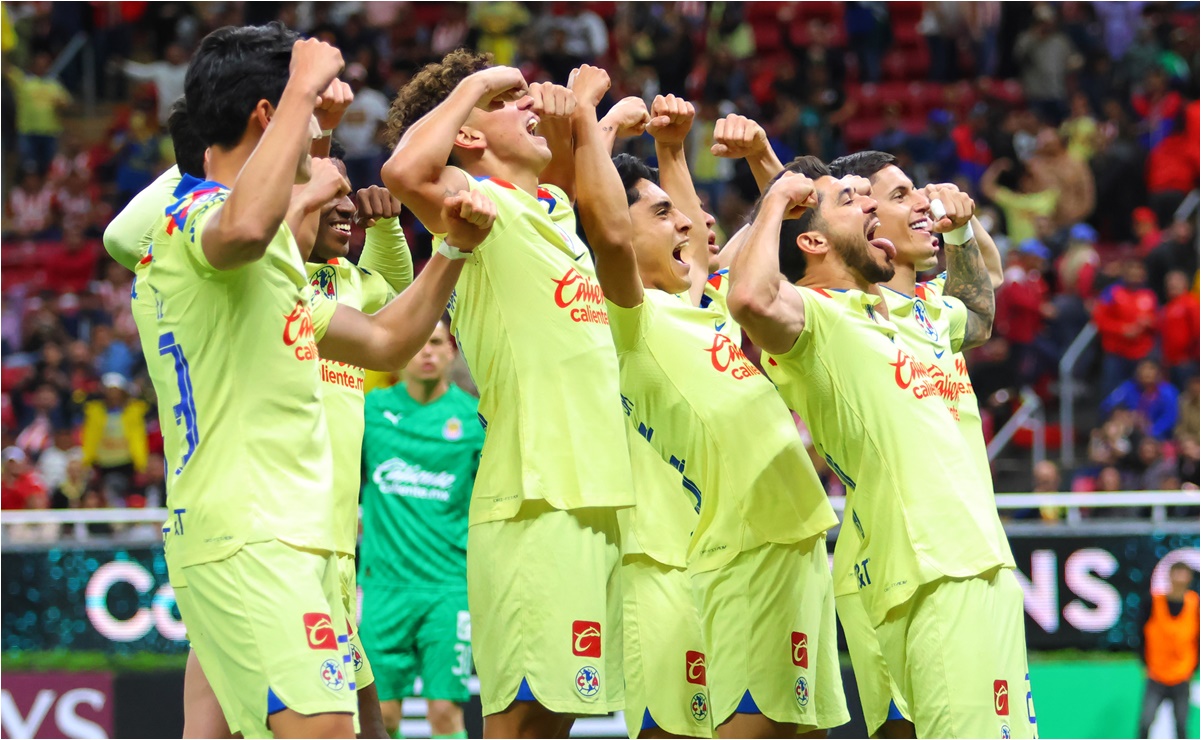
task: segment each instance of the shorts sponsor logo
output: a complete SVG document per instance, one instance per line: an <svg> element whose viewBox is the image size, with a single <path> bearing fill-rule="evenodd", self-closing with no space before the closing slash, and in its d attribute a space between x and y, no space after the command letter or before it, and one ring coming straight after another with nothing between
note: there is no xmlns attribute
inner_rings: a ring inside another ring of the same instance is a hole
<svg viewBox="0 0 1201 740"><path fill-rule="evenodd" d="M807 635L802 632L797 632L793 631L791 635L792 653L792 662L797 666L804 668L808 668L808 652Z"/></svg>
<svg viewBox="0 0 1201 740"><path fill-rule="evenodd" d="M320 671L320 676L322 680L329 689L336 691L340 690L345 686L346 680L339 662L332 658L326 660L321 664Z"/></svg>
<svg viewBox="0 0 1201 740"><path fill-rule="evenodd" d="M309 648L316 650L337 650L337 637L332 627L330 615L322 613L306 613L303 617Z"/></svg>
<svg viewBox="0 0 1201 740"><path fill-rule="evenodd" d="M586 666L578 670L575 681L577 691L583 696L589 698L594 696L599 692L600 684L599 672L594 666Z"/></svg>
<svg viewBox="0 0 1201 740"><path fill-rule="evenodd" d="M1006 724L1001 724L1001 736L1002 740L1011 740L1011 732L1010 727Z"/></svg>
<svg viewBox="0 0 1201 740"><path fill-rule="evenodd" d="M704 719L708 716L707 698L703 692L698 692L692 698L690 705L691 712L695 719L699 721Z"/></svg>
<svg viewBox="0 0 1201 740"><path fill-rule="evenodd" d="M704 653L694 651L686 651L686 679L688 683L700 685L706 685L706 662Z"/></svg>
<svg viewBox="0 0 1201 740"><path fill-rule="evenodd" d="M351 654L353 662L353 666L356 673L361 671L364 664L364 660L361 652L356 645L352 643L351 646Z"/></svg>
<svg viewBox="0 0 1201 740"><path fill-rule="evenodd" d="M803 708L806 707L809 702L809 692L806 679L803 677L799 677L795 684L795 694L798 705Z"/></svg>
<svg viewBox="0 0 1201 740"><path fill-rule="evenodd" d="M575 656L600 658L602 653L600 622L578 620L573 622L572 629L572 651Z"/></svg>
<svg viewBox="0 0 1201 740"><path fill-rule="evenodd" d="M997 715L1009 715L1009 694L1006 680L994 680L994 707Z"/></svg>

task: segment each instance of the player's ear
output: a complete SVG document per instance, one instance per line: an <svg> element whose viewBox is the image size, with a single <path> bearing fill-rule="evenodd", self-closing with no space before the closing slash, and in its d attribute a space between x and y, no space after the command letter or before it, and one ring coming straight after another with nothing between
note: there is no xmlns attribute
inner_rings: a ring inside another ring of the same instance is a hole
<svg viewBox="0 0 1201 740"><path fill-rule="evenodd" d="M482 150L486 147L486 140L483 132L478 129L464 125L459 130L455 138L455 146L465 149Z"/></svg>
<svg viewBox="0 0 1201 740"><path fill-rule="evenodd" d="M817 255L826 253L829 249L829 243L825 236L821 233L816 231L807 231L797 236L797 245L803 253Z"/></svg>
<svg viewBox="0 0 1201 740"><path fill-rule="evenodd" d="M251 125L257 126L260 132L265 130L275 113L275 106L265 99L261 99L254 108L250 116Z"/></svg>

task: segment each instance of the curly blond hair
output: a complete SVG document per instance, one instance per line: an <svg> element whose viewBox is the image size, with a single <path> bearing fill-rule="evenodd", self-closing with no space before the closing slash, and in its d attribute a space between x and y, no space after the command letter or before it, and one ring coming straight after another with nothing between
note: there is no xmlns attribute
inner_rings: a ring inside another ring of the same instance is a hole
<svg viewBox="0 0 1201 740"><path fill-rule="evenodd" d="M386 142L394 148L409 127L440 104L462 80L474 73L493 66L492 54L478 54L465 49L459 49L449 53L439 62L426 65L399 92L390 107L386 129Z"/></svg>

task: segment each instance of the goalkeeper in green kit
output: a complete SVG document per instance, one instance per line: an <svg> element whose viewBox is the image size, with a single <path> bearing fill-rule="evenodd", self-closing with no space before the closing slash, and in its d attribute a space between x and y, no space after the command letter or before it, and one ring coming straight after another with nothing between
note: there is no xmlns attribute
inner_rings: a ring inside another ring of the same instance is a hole
<svg viewBox="0 0 1201 740"><path fill-rule="evenodd" d="M402 371L402 383L369 393L366 398L362 482L363 531L358 579L362 589L362 636L370 651L385 725L392 737L400 737L401 699L414 694L414 679L420 675L433 738L466 737L462 711L458 704L469 700L468 681L472 668L466 576L468 509L485 434L477 418L477 399L450 383L447 375L457 352L445 322L439 323L429 341Z"/></svg>

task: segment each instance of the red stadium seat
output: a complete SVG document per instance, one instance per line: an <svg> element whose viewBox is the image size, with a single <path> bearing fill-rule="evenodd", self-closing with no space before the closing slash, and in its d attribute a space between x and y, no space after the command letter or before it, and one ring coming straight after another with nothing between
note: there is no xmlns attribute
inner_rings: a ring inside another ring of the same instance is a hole
<svg viewBox="0 0 1201 740"><path fill-rule="evenodd" d="M872 138L883 128L883 121L878 118L866 118L857 116L846 123L843 128L843 132L847 147L851 151L862 150L869 146Z"/></svg>

